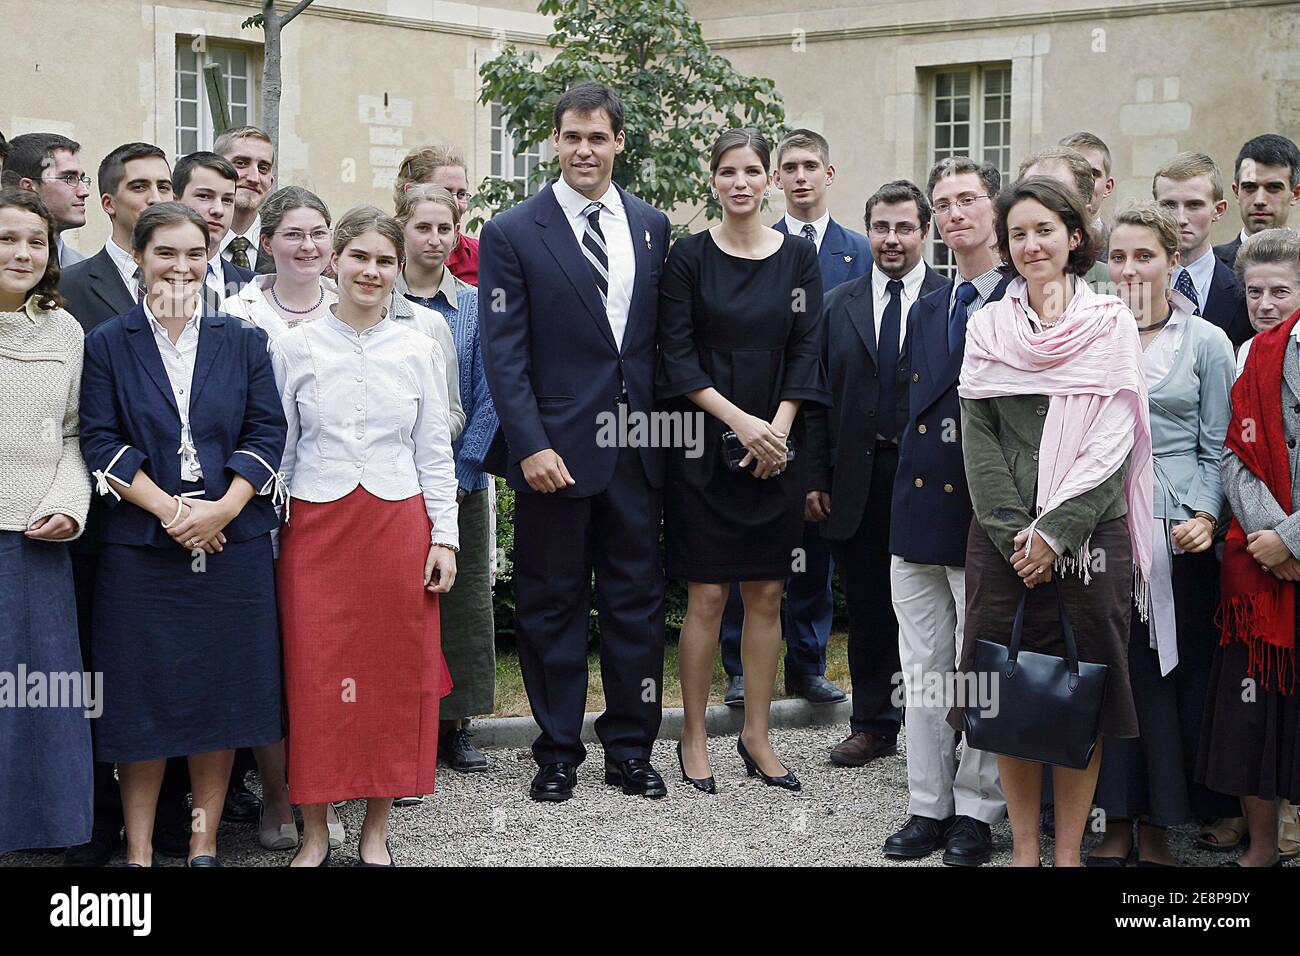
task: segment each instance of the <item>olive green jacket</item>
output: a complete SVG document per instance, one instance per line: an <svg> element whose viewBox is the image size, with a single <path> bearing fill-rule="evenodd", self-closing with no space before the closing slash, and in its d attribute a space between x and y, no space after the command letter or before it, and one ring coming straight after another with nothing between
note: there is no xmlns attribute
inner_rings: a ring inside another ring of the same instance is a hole
<svg viewBox="0 0 1300 956"><path fill-rule="evenodd" d="M975 517L1000 552L1011 561L1014 536L1032 524L1036 509L1039 450L1050 398L1040 395L1022 395L979 399L961 399L961 429L965 466ZM1099 523L1121 517L1128 511L1123 486L1129 463L1127 459L1121 468L1097 487L1066 502L1044 515L1036 527L1066 555L1077 553Z"/></svg>

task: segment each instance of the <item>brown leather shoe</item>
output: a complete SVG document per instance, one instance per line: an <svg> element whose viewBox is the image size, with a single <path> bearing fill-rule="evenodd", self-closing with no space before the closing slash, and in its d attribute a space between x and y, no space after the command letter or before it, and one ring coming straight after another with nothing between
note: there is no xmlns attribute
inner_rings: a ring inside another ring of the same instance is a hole
<svg viewBox="0 0 1300 956"><path fill-rule="evenodd" d="M850 767L860 767L879 757L897 754L896 738L867 732L854 732L830 751L829 758L831 762L839 766Z"/></svg>

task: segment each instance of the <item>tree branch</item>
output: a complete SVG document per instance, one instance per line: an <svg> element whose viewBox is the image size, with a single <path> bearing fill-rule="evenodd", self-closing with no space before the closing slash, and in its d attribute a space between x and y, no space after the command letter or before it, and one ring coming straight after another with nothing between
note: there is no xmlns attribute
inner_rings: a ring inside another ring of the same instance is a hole
<svg viewBox="0 0 1300 956"><path fill-rule="evenodd" d="M313 3L315 0L300 0L282 17L280 22L282 27L286 25Z"/></svg>

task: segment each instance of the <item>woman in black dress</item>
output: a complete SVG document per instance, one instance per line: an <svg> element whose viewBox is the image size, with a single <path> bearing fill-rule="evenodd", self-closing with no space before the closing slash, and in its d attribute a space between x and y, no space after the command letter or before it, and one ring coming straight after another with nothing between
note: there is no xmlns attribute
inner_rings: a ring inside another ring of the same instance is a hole
<svg viewBox="0 0 1300 956"><path fill-rule="evenodd" d="M709 767L704 717L718 643L721 618L731 582L740 582L745 611L741 653L746 676L745 725L737 745L748 772L770 785L799 790L799 780L779 761L768 741L768 715L781 639L779 613L783 581L791 574L801 542L806 481L801 403L829 404L829 394L820 362L822 289L815 247L802 237L785 235L763 226L758 213L770 186L768 144L755 130L739 129L726 131L713 146L710 162L712 192L722 202L722 224L677 242L669 254L661 289L659 321L661 360L656 389L667 410L702 419L703 444L670 452L664 502L668 576L688 581L688 608L678 647L685 714L679 755L683 777L708 793L715 790ZM723 434L732 430L745 450L737 471L729 469L723 458Z"/></svg>

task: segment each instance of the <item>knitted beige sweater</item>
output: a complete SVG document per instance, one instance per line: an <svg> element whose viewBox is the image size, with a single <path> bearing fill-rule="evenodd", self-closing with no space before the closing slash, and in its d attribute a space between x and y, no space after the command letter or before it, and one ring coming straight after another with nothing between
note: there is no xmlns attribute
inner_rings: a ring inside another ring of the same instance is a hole
<svg viewBox="0 0 1300 956"><path fill-rule="evenodd" d="M77 537L84 529L90 498L90 480L79 446L79 395L83 356L83 331L74 318L65 310L41 311L30 298L19 312L0 312L0 531L26 531L35 520L60 512L78 523Z"/></svg>

